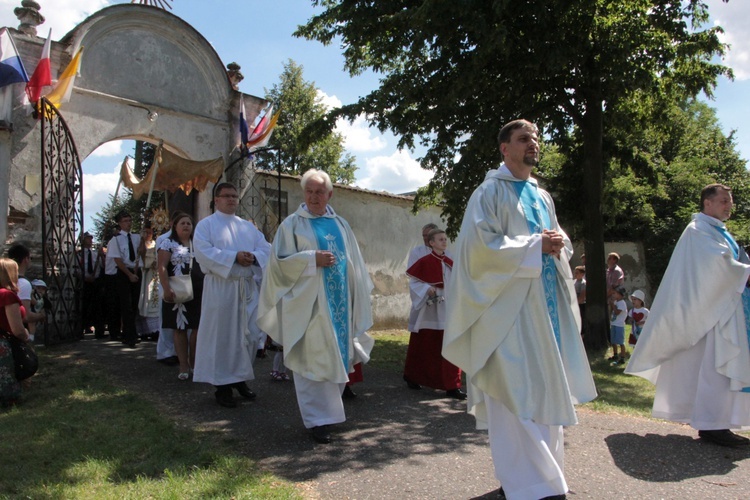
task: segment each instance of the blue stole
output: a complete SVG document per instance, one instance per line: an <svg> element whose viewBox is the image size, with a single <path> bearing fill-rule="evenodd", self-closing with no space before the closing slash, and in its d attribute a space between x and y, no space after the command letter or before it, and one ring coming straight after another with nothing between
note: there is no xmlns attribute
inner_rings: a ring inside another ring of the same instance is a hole
<svg viewBox="0 0 750 500"><path fill-rule="evenodd" d="M743 305L743 309L745 317L746 335L747 333L749 344L750 342L750 290L746 286L741 296ZM740 257L740 250L739 246L729 232L724 227L718 226L713 226L724 238L727 242L733 253L734 258L739 261ZM742 392L750 392L750 387L742 388Z"/></svg>
<svg viewBox="0 0 750 500"><path fill-rule="evenodd" d="M530 233L535 234L541 234L543 229L552 229L549 212L540 195L536 185L527 181L512 182L521 203ZM542 272L541 276L544 288L546 302L556 341L559 349L561 345L560 332L560 326L556 288L556 279L557 275L554 257L548 254L542 254Z"/></svg>
<svg viewBox="0 0 750 500"><path fill-rule="evenodd" d="M309 219L316 236L319 249L332 252L336 258L333 266L323 268L323 274L328 307L338 345L344 366L348 371L349 363L349 315L347 269L346 246L340 230L335 218L329 217L319 217Z"/></svg>

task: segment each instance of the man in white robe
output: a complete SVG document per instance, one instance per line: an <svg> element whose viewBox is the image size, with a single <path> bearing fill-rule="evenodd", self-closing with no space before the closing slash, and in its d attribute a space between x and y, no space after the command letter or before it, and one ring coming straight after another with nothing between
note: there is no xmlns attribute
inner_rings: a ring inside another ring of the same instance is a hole
<svg viewBox="0 0 750 500"><path fill-rule="evenodd" d="M552 199L529 175L538 161L539 149L536 125L524 120L515 120L501 129L498 139L504 162L498 169L489 172L468 203L455 250L453 272L448 287L447 316L442 355L466 372L468 385L468 410L476 417L478 429L488 428L495 473L508 499L564 498L568 489L563 473L563 426L577 424L574 405L594 399L596 393L587 357L580 338L580 319L569 260L572 255L572 244L557 223Z"/></svg>
<svg viewBox="0 0 750 500"><path fill-rule="evenodd" d="M727 231L724 222L730 215L733 204L730 188L713 183L702 190L701 212L695 215L678 241L629 364L625 373L641 376L657 386L652 412L654 417L690 424L703 440L724 446L748 446L750 440L730 431L750 427L750 355L748 335L750 304L749 276L750 263L744 251Z"/></svg>
<svg viewBox="0 0 750 500"><path fill-rule="evenodd" d="M281 224L274 239L271 259L263 282L258 315L258 326L284 348L284 365L292 371L298 403L305 427L311 429L313 438L320 443L331 442L330 425L346 421L341 395L356 363L367 363L374 341L366 332L372 325L370 294L373 286L354 235L348 223L334 212L328 204L334 190L327 173L311 169L301 178L305 202Z"/></svg>
<svg viewBox="0 0 750 500"><path fill-rule="evenodd" d="M232 389L236 389L243 398L252 400L256 395L246 386L246 381L254 379L253 365L260 333L255 324L259 292L255 278L267 264L271 246L255 225L234 215L239 202L237 190L232 184L222 183L215 187L214 204L217 212L197 223L193 240L196 259L205 273L200 326L196 347L196 357L193 381L205 382L216 386L216 399L221 406L236 407Z"/></svg>

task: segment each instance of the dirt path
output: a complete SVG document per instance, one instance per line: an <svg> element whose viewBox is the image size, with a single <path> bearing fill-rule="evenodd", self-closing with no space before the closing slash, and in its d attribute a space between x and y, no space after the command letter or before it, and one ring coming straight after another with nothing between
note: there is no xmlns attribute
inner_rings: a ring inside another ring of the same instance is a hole
<svg viewBox="0 0 750 500"><path fill-rule="evenodd" d="M55 351L81 357L113 375L128 388L159 404L169 415L192 427L223 430L236 444L237 450L258 461L260 466L289 481L300 483L308 497L325 499L440 498L492 498L499 485L494 477L486 433L474 430L473 418L465 413L465 402L444 399L441 392L429 390L409 391L397 373L365 367L365 382L354 387L359 397L345 402L348 420L336 428L332 445L316 445L301 423L292 383L270 381L271 358L257 360L256 379L249 385L259 395L254 402L244 402L236 409L221 408L215 403L211 386L178 381L177 369L155 362L155 343L141 343L134 349L123 348L119 343L89 339ZM569 498L590 499L629 498L646 499L675 498L750 499L750 451L722 448L702 443L690 427L647 419L579 411L580 425L566 429L566 477L571 490Z"/></svg>

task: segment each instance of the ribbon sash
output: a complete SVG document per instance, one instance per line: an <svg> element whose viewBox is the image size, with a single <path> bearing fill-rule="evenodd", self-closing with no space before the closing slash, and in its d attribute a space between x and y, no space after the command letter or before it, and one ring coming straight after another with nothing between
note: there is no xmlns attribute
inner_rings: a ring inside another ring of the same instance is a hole
<svg viewBox="0 0 750 500"><path fill-rule="evenodd" d="M310 219L320 249L333 253L335 257L335 265L323 268L323 273L328 309L344 366L348 371L349 365L349 314L346 245L336 220L330 217L320 217Z"/></svg>
<svg viewBox="0 0 750 500"><path fill-rule="evenodd" d="M541 234L544 229L551 229L551 221L549 213L539 193L536 185L527 181L512 182L518 196L531 234ZM556 267L552 256L548 254L542 254L542 279L547 307L555 338L559 349L561 345L559 313L557 301L556 284Z"/></svg>
<svg viewBox="0 0 750 500"><path fill-rule="evenodd" d="M748 342L750 343L750 290L746 287L743 292L741 297L745 319L745 327L748 338ZM723 237L727 242L733 253L734 259L740 261L740 249L738 244L727 230L720 226L713 226ZM744 387L741 392L750 392L750 387Z"/></svg>

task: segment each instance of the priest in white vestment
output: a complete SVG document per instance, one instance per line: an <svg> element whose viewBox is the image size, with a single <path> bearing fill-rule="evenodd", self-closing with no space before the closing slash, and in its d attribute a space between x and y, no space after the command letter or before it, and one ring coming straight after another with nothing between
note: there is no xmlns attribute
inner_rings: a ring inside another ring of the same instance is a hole
<svg viewBox="0 0 750 500"><path fill-rule="evenodd" d="M237 407L232 388L246 399L254 400L255 394L246 386L246 381L254 379L253 365L260 333L255 323L259 293L255 277L261 274L268 262L270 247L263 234L253 224L234 215L239 202L237 189L231 184L223 183L215 187L214 203L216 212L197 223L193 239L195 257L205 274L199 334L196 347L196 357L193 381L205 382L216 386L216 400L223 407Z"/></svg>
<svg viewBox="0 0 750 500"><path fill-rule="evenodd" d="M730 187L713 183L702 190L701 197L701 213L695 214L678 241L629 364L625 373L641 376L657 386L652 412L654 417L689 424L697 430L701 439L718 445L736 447L750 445L750 440L729 430L750 428L750 350L748 346L748 335L750 324L750 262L745 252L727 230L724 221L729 218L733 204Z"/></svg>
<svg viewBox="0 0 750 500"><path fill-rule="evenodd" d="M491 170L469 200L455 249L453 272L447 288L447 316L442 356L466 372L468 389L468 411L476 417L478 429L488 429L496 476L507 499L565 498L568 488L563 472L563 426L577 424L574 405L592 400L596 392L580 333L580 317L569 261L573 251L570 241L558 224L552 199L529 175L538 162L539 146L536 126L525 120L515 120L501 128L498 140L504 163L496 170Z"/></svg>
<svg viewBox="0 0 750 500"><path fill-rule="evenodd" d="M292 371L298 403L305 427L311 429L313 439L320 443L331 442L330 425L346 421L341 395L356 363L367 363L374 341L366 332L372 325L370 294L373 286L354 235L348 223L327 204L334 190L329 176L324 172L311 169L304 174L301 181L305 202L281 224L274 239L271 258L262 286L258 317L258 326L284 348L284 365Z"/></svg>

